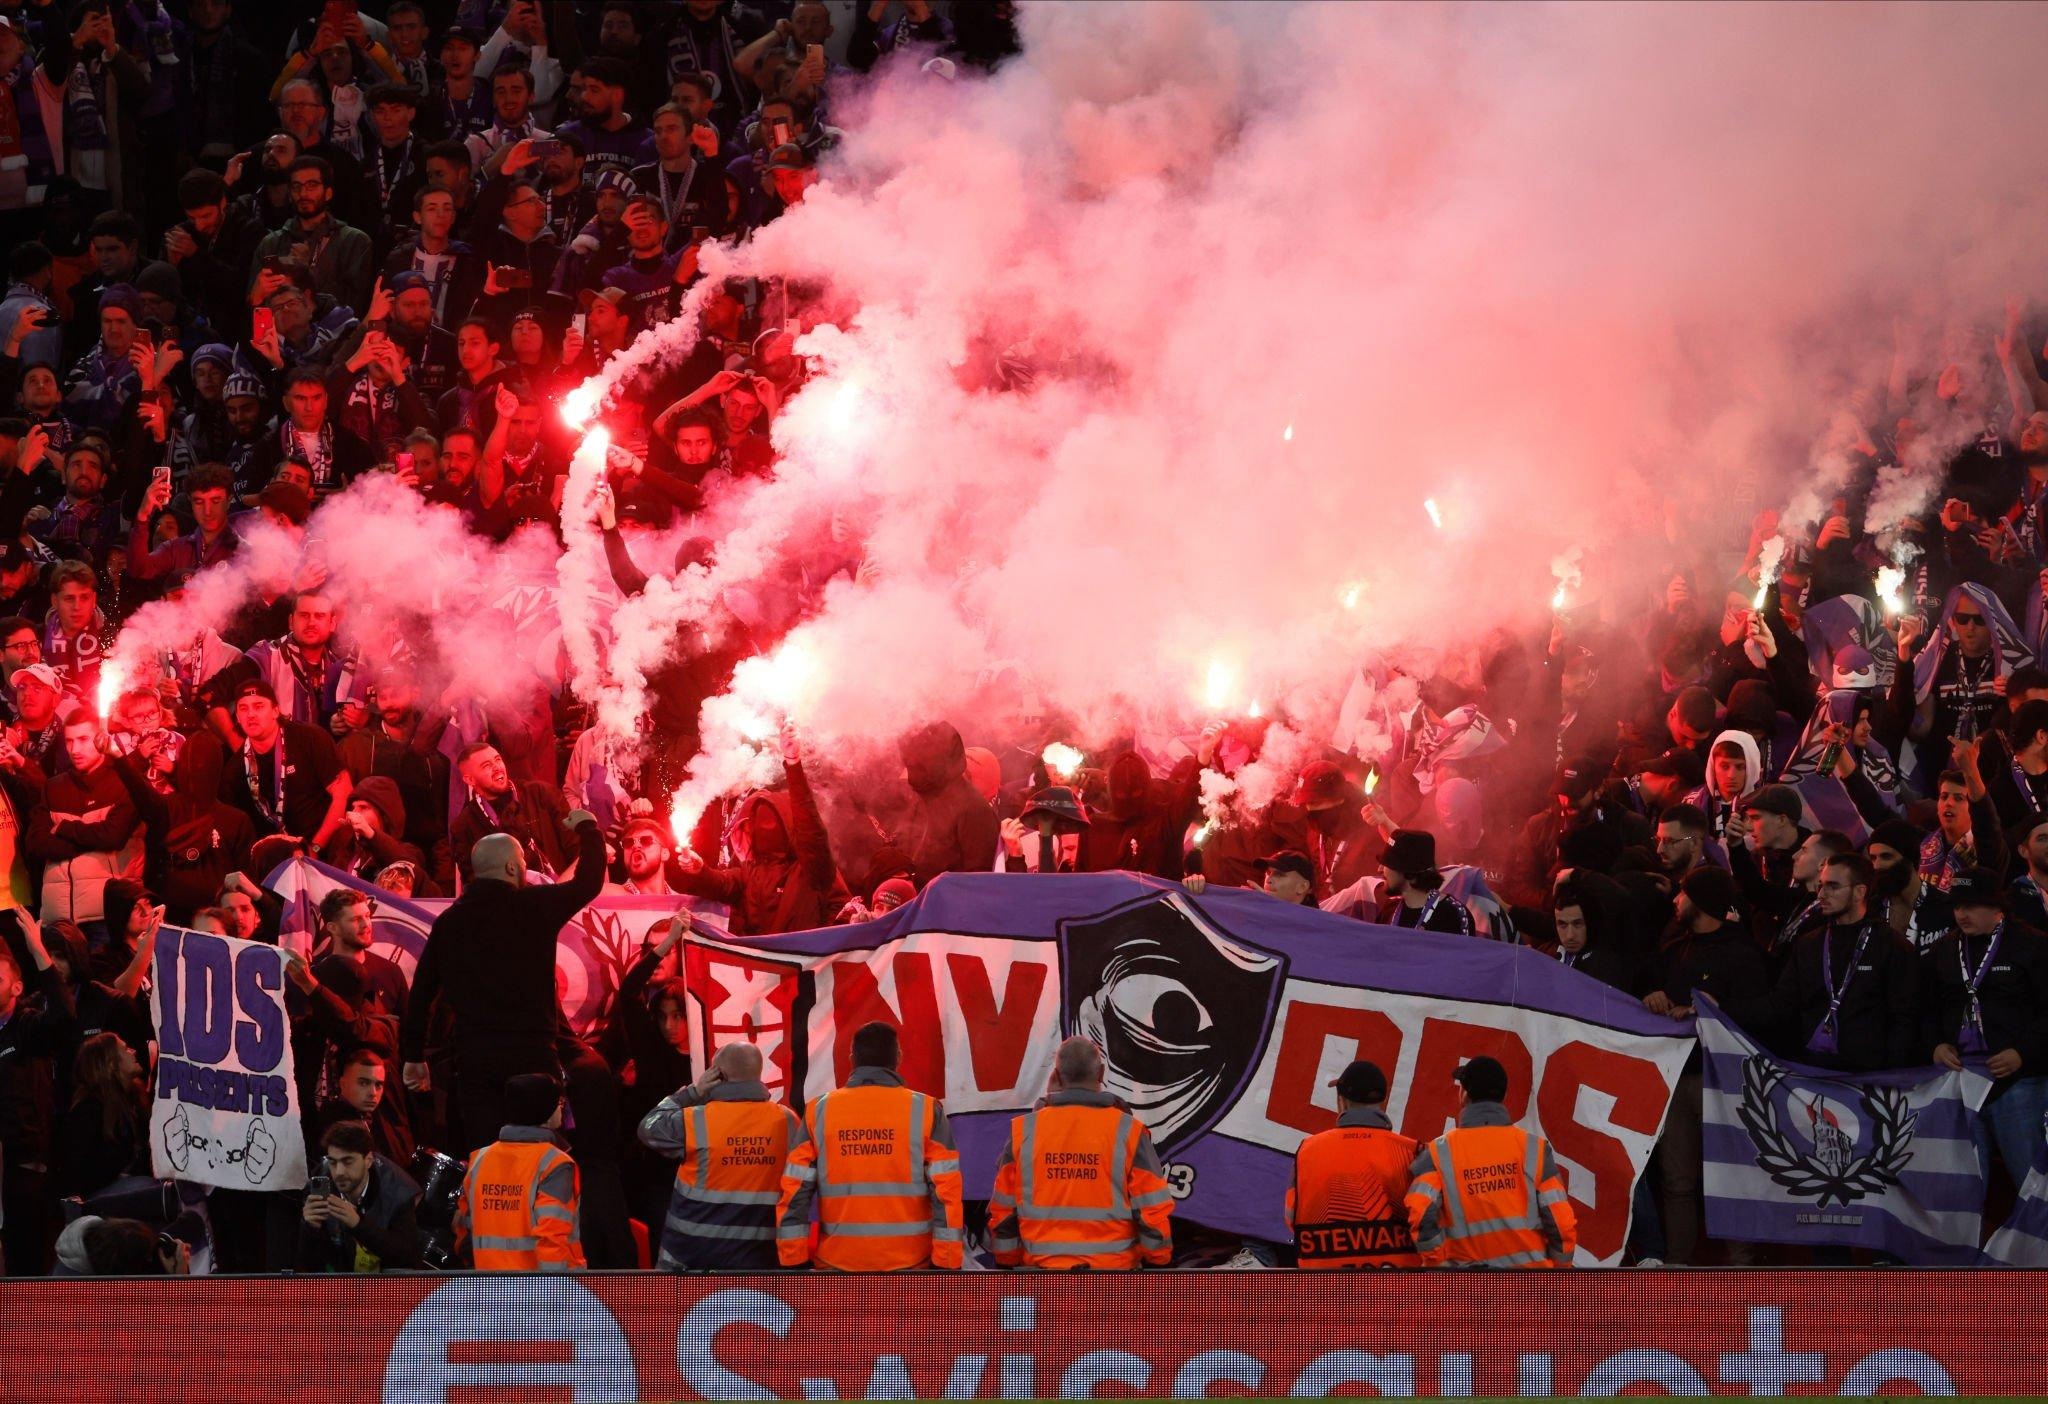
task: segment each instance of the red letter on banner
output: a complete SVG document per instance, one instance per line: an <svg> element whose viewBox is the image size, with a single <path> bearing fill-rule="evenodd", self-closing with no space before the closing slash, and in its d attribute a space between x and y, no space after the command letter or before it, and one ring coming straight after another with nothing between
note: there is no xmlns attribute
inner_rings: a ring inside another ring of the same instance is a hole
<svg viewBox="0 0 2048 1404"><path fill-rule="evenodd" d="M1316 1083L1325 1047L1332 1039L1349 1040L1357 1047L1352 1059L1368 1059L1390 1073L1397 1065L1403 1037L1392 1020L1379 1011L1297 1002L1287 1006L1266 1112L1268 1120L1312 1135L1335 1125L1335 1112L1315 1104Z"/></svg>
<svg viewBox="0 0 2048 1404"><path fill-rule="evenodd" d="M1588 1252L1604 1258L1621 1251L1627 1228L1633 1176L1625 1146L1615 1137L1576 1122L1579 1088L1589 1086L1615 1099L1609 1120L1617 1126L1651 1136L1657 1128L1669 1091L1653 1063L1576 1041L1559 1048L1547 1058L1536 1108L1543 1130L1556 1154L1569 1159L1592 1174L1593 1186L1567 1185L1579 1218L1579 1242Z"/></svg>
<svg viewBox="0 0 2048 1404"><path fill-rule="evenodd" d="M1425 1142L1442 1134L1446 1122L1456 1117L1457 1103L1453 1075L1462 1062L1478 1056L1491 1056L1501 1063L1508 1076L1509 1088L1506 1105L1511 1117L1519 1122L1525 1111L1531 1091L1531 1057L1526 1047L1514 1032L1451 1019L1427 1018L1424 1025L1403 1117L1402 1134Z"/></svg>
<svg viewBox="0 0 2048 1404"><path fill-rule="evenodd" d="M852 1069L851 1042L854 1034L865 1022L882 1021L897 1027L901 1043L900 1075L909 1087L934 1095L943 1095L945 1088L944 1028L940 1020L929 958L925 953L900 952L882 959L891 962L899 1008L892 1008L881 994L875 967L853 956L833 962L834 1067L837 1082L843 1084Z"/></svg>
<svg viewBox="0 0 2048 1404"><path fill-rule="evenodd" d="M1008 972L1002 1004L995 1003L986 964L978 957L956 952L946 956L955 999L964 1019L976 1086L983 1091L998 1091L1015 1088L1026 1053L1039 1001L1049 973L1046 964L1012 961Z"/></svg>

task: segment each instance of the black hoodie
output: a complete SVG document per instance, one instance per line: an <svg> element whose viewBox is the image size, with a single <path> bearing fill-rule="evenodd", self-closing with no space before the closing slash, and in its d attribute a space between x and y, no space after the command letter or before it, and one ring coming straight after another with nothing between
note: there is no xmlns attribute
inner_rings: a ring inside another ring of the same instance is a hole
<svg viewBox="0 0 2048 1404"><path fill-rule="evenodd" d="M977 793L965 775L965 744L951 723L935 721L900 738L898 747L915 800L897 841L911 856L914 882L921 888L941 872L992 872L1001 830L994 809Z"/></svg>

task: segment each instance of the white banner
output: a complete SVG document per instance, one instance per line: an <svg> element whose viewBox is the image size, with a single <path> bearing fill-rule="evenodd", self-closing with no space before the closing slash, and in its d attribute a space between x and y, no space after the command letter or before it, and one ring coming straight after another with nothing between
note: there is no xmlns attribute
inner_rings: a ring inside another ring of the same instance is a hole
<svg viewBox="0 0 2048 1404"><path fill-rule="evenodd" d="M303 1189L308 1182L284 986L284 957L275 947L163 925L156 934L154 1011L160 1046L150 1127L154 1174L225 1188L256 1191Z"/></svg>

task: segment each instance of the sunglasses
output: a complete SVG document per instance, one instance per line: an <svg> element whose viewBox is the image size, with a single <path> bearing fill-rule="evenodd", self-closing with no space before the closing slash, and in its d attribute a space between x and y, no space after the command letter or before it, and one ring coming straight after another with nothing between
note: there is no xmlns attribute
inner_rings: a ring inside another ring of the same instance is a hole
<svg viewBox="0 0 2048 1404"><path fill-rule="evenodd" d="M1980 614L1969 614L1957 613L1952 616L1953 622L1959 625L1972 626L1982 626L1985 622L1985 617Z"/></svg>

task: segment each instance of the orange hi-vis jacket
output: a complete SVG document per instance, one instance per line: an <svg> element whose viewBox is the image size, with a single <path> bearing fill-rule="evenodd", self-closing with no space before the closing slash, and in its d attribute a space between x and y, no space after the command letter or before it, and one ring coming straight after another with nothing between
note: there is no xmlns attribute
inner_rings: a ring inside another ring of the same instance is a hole
<svg viewBox="0 0 2048 1404"><path fill-rule="evenodd" d="M815 1098L796 1132L782 1177L777 1219L777 1249L783 1266L798 1266L810 1259L809 1226L814 1204L820 1229L814 1256L819 1265L846 1272L885 1271L919 1267L962 1268L964 1246L961 1173L950 1127L939 1099L908 1089L893 1070L858 1067L843 1087Z"/></svg>
<svg viewBox="0 0 2048 1404"><path fill-rule="evenodd" d="M485 1271L563 1272L587 1267L580 1240L578 1167L570 1156L558 1147L551 1132L537 1127L505 1126L498 1141L479 1150L471 1159L460 1197L455 1224L459 1242L467 1239L474 1268Z"/></svg>
<svg viewBox="0 0 2048 1404"><path fill-rule="evenodd" d="M1051 1093L1041 1108L1015 1118L996 1170L988 1218L997 1262L1053 1270L1088 1269L1108 1270L1167 1265L1170 1259L1172 1198L1147 1128L1113 1095L1094 1089L1062 1089Z"/></svg>
<svg viewBox="0 0 2048 1404"><path fill-rule="evenodd" d="M703 1094L689 1087L662 1101L641 1121L637 1136L646 1147L680 1160L660 1243L658 1266L666 1270L771 1270L778 1266L775 1219L789 1146L802 1135L795 1113L770 1099L766 1087L759 1081L713 1083Z"/></svg>
<svg viewBox="0 0 2048 1404"><path fill-rule="evenodd" d="M1352 1107L1341 1114L1336 1127L1307 1137L1296 1150L1294 1181L1285 1199L1287 1220L1294 1233L1299 1268L1310 1270L1421 1266L1406 1206L1417 1142L1394 1131L1384 1111L1376 1107Z"/></svg>
<svg viewBox="0 0 2048 1404"><path fill-rule="evenodd" d="M1414 1178L1406 1201L1415 1240L1426 1264L1512 1268L1570 1267L1576 1243L1576 1216L1546 1140L1511 1124L1506 1109L1498 1103L1477 1102L1467 1105L1458 1127L1431 1143L1414 1161Z"/></svg>

